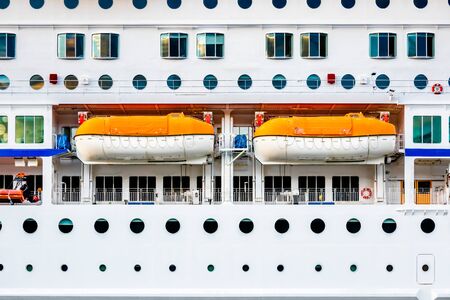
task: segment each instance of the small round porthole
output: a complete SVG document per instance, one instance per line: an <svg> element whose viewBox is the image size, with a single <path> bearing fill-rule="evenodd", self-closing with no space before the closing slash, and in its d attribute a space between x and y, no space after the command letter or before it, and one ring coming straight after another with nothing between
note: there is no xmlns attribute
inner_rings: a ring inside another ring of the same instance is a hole
<svg viewBox="0 0 450 300"><path fill-rule="evenodd" d="M43 88L44 86L44 80L42 76L40 75L33 75L30 79L29 84L30 82L30 87L35 90L39 90Z"/></svg>
<svg viewBox="0 0 450 300"><path fill-rule="evenodd" d="M147 80L146 77L140 74L138 74L133 78L132 83L133 87L138 90L142 90L146 88L147 84Z"/></svg>
<svg viewBox="0 0 450 300"><path fill-rule="evenodd" d="M311 230L315 233L318 234L322 233L325 229L325 222L321 219L317 218L312 221L310 225Z"/></svg>
<svg viewBox="0 0 450 300"><path fill-rule="evenodd" d="M249 270L249 265L246 264L242 266L242 270L245 272L248 272Z"/></svg>
<svg viewBox="0 0 450 300"><path fill-rule="evenodd" d="M174 73L167 78L167 86L172 90L178 90L176 89L180 88L182 82L180 77Z"/></svg>
<svg viewBox="0 0 450 300"><path fill-rule="evenodd" d="M218 2L218 0L203 0L203 3L205 7L209 9L213 9L217 6Z"/></svg>
<svg viewBox="0 0 450 300"><path fill-rule="evenodd" d="M181 6L182 2L181 0L167 0L167 5L172 9L177 9Z"/></svg>
<svg viewBox="0 0 450 300"><path fill-rule="evenodd" d="M284 266L280 264L280 265L277 266L278 273L279 272L283 272L284 270Z"/></svg>
<svg viewBox="0 0 450 300"><path fill-rule="evenodd" d="M31 234L37 231L38 226L37 222L33 219L31 218L27 218L23 223L23 230L27 233Z"/></svg>
<svg viewBox="0 0 450 300"><path fill-rule="evenodd" d="M133 0L133 6L137 9L144 9L147 5L147 0Z"/></svg>
<svg viewBox="0 0 450 300"><path fill-rule="evenodd" d="M30 0L29 2L31 7L35 9L39 9L43 7L45 3L45 1L43 0Z"/></svg>
<svg viewBox="0 0 450 300"><path fill-rule="evenodd" d="M239 0L237 1L240 8L244 9L248 9L252 4L252 0Z"/></svg>
<svg viewBox="0 0 450 300"><path fill-rule="evenodd" d="M355 234L360 231L361 227L361 224L359 220L355 218L349 219L346 225L346 228L350 233Z"/></svg>
<svg viewBox="0 0 450 300"><path fill-rule="evenodd" d="M99 77L98 84L101 89L105 90L109 90L113 85L113 79L108 75L106 74Z"/></svg>
<svg viewBox="0 0 450 300"><path fill-rule="evenodd" d="M67 272L68 270L68 266L66 264L62 264L64 265L61 265L61 271L63 272Z"/></svg>
<svg viewBox="0 0 450 300"><path fill-rule="evenodd" d="M429 266L426 264L425 263L422 267L422 271L424 272L428 272L429 270Z"/></svg>
<svg viewBox="0 0 450 300"><path fill-rule="evenodd" d="M33 266L31 264L27 264L29 265L26 265L26 269L28 272L32 272L33 270Z"/></svg>
<svg viewBox="0 0 450 300"><path fill-rule="evenodd" d="M95 221L94 227L96 231L97 232L101 234L105 233L107 232L109 228L109 224L107 220L103 218L101 218Z"/></svg>
<svg viewBox="0 0 450 300"><path fill-rule="evenodd" d="M386 266L386 271L388 272L392 272L394 268L393 267L393 266L389 264L389 265Z"/></svg>
<svg viewBox="0 0 450 300"><path fill-rule="evenodd" d="M136 218L130 222L130 229L133 233L138 234L142 232L145 228L145 224L142 219Z"/></svg>
<svg viewBox="0 0 450 300"><path fill-rule="evenodd" d="M238 78L238 82L237 82L239 87L243 90L245 90L249 89L252 85L252 79L249 75L245 74L243 74Z"/></svg>
<svg viewBox="0 0 450 300"><path fill-rule="evenodd" d="M350 271L352 272L356 272L358 268L357 265L353 264L350 266Z"/></svg>
<svg viewBox="0 0 450 300"><path fill-rule="evenodd" d="M137 264L134 266L134 270L137 272L140 272L142 268L141 267L139 264Z"/></svg>
<svg viewBox="0 0 450 300"><path fill-rule="evenodd" d="M69 90L73 90L77 88L79 83L77 77L73 75L67 75L64 80L64 86Z"/></svg>
<svg viewBox="0 0 450 300"><path fill-rule="evenodd" d="M66 234L71 232L73 229L73 223L70 219L66 218L63 219L59 221L58 227L61 232Z"/></svg>
<svg viewBox="0 0 450 300"><path fill-rule="evenodd" d="M428 218L427 218L422 221L420 226L422 231L427 234L432 233L435 229L435 223L432 219Z"/></svg>
<svg viewBox="0 0 450 300"><path fill-rule="evenodd" d="M241 220L239 224L239 228L242 233L247 234L253 231L254 227L254 224L252 220L247 218L245 218Z"/></svg>
<svg viewBox="0 0 450 300"><path fill-rule="evenodd" d="M322 270L322 266L319 264L315 266L315 271L317 272L321 272Z"/></svg>
<svg viewBox="0 0 450 300"><path fill-rule="evenodd" d="M172 234L173 234L177 233L180 229L181 226L179 221L177 219L173 218L172 218L167 221L165 226L167 231Z"/></svg>
<svg viewBox="0 0 450 300"><path fill-rule="evenodd" d="M3 271L4 267L3 264L0 264L0 272Z"/></svg>
<svg viewBox="0 0 450 300"><path fill-rule="evenodd" d="M175 272L176 270L176 266L172 264L172 265L169 266L170 273L171 272Z"/></svg>
<svg viewBox="0 0 450 300"><path fill-rule="evenodd" d="M99 266L99 269L101 272L105 272L107 269L106 265L102 264Z"/></svg>
<svg viewBox="0 0 450 300"><path fill-rule="evenodd" d="M274 226L276 231L279 233L283 234L287 232L289 229L289 222L285 219L281 218L276 221Z"/></svg>
<svg viewBox="0 0 450 300"><path fill-rule="evenodd" d="M206 233L212 234L216 232L218 228L218 224L216 220L212 218L208 218L208 219L204 221L203 226L204 229Z"/></svg>
<svg viewBox="0 0 450 300"><path fill-rule="evenodd" d="M10 80L6 75L2 74L0 74L0 90L6 90L10 85Z"/></svg>
<svg viewBox="0 0 450 300"><path fill-rule="evenodd" d="M211 264L207 266L208 273L209 272L213 272L215 269L214 265Z"/></svg>

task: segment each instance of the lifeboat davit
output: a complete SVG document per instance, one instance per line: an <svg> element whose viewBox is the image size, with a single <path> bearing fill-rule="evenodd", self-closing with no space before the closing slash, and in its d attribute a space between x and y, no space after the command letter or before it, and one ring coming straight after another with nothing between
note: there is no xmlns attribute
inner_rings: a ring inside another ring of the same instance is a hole
<svg viewBox="0 0 450 300"><path fill-rule="evenodd" d="M396 130L394 125L374 118L366 118L362 113L348 114L344 116L304 117L284 117L271 119L258 128L255 132L253 141L256 158L263 164L298 164L332 162L353 162L380 163L386 155L392 154L395 150L396 144Z"/></svg>
<svg viewBox="0 0 450 300"><path fill-rule="evenodd" d="M197 119L181 114L170 114L166 116L125 116L95 117L84 122L78 129L75 136L75 140L78 158L85 164L134 164L157 163L178 163L201 164L206 162L207 157L213 153L214 147L214 130L212 125Z"/></svg>

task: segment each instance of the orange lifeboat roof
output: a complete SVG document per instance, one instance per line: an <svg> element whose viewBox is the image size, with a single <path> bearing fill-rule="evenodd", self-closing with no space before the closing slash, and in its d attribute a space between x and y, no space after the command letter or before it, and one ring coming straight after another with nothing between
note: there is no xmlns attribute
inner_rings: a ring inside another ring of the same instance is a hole
<svg viewBox="0 0 450 300"><path fill-rule="evenodd" d="M282 117L269 120L256 130L254 137L269 136L280 136L328 137L348 137L365 136L396 135L396 129L394 125L374 118L366 118L362 113L357 114L348 114L344 116L303 117Z"/></svg>
<svg viewBox="0 0 450 300"><path fill-rule="evenodd" d="M95 117L84 122L77 130L76 136L85 135L99 135L122 136L164 136L187 135L213 135L214 131L213 126L198 119L186 116L182 114L173 113L166 116L122 116L100 117Z"/></svg>

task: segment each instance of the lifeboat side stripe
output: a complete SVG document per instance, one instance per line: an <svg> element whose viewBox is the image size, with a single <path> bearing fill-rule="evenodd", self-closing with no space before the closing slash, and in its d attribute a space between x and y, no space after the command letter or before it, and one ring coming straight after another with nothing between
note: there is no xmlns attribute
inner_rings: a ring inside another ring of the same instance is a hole
<svg viewBox="0 0 450 300"><path fill-rule="evenodd" d="M178 137L191 136L214 136L214 134L204 134L192 133L194 134L170 135L171 134L163 135L139 135L118 135L98 134L83 134L75 135L74 138L76 137L85 136L101 136L120 137L134 137L138 138L143 137L175 137L180 136Z"/></svg>
<svg viewBox="0 0 450 300"><path fill-rule="evenodd" d="M252 138L255 139L262 137L284 137L303 138L345 138L364 137L368 137L387 136L397 136L394 134L375 134L373 135L342 135L328 136L324 136L304 135L300 135L296 136L292 135L259 135Z"/></svg>

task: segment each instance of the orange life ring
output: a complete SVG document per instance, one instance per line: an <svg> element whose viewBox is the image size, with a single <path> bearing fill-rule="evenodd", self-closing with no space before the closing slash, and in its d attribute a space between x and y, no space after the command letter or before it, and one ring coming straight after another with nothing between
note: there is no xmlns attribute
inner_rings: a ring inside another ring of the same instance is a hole
<svg viewBox="0 0 450 300"><path fill-rule="evenodd" d="M437 95L442 93L443 91L443 86L441 84L437 83L433 85L432 88L432 92Z"/></svg>
<svg viewBox="0 0 450 300"><path fill-rule="evenodd" d="M361 197L366 200L370 199L371 198L372 198L373 193L371 189L372 188L366 187L361 190Z"/></svg>

